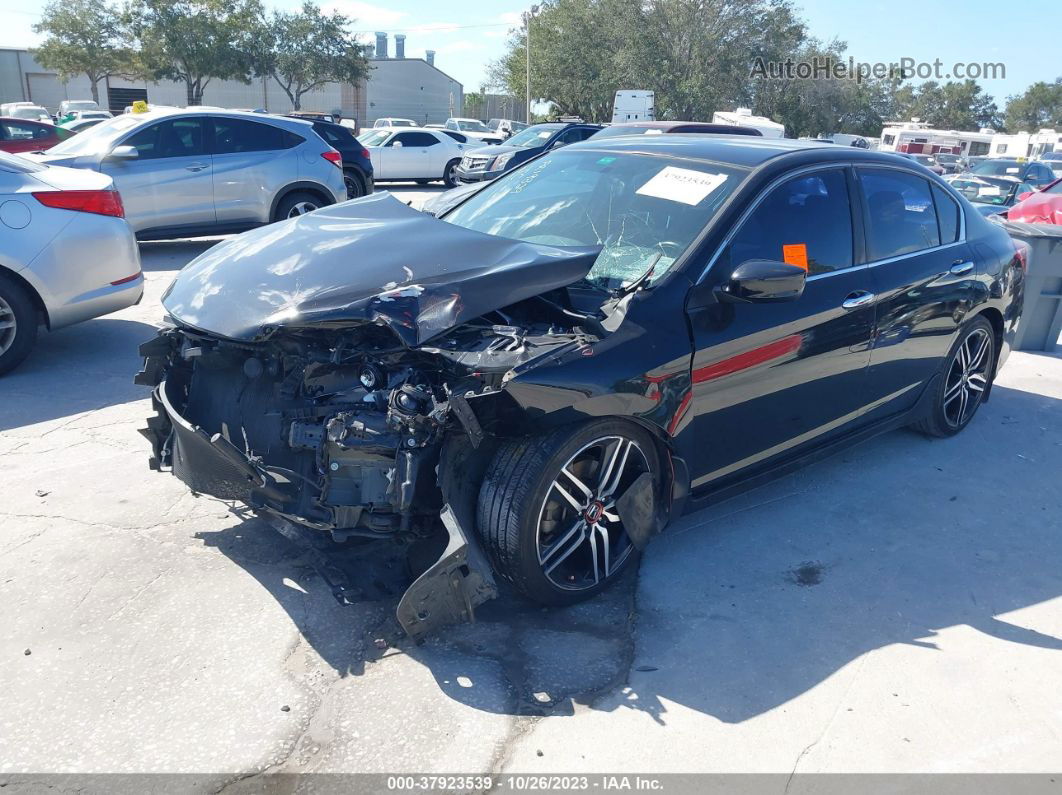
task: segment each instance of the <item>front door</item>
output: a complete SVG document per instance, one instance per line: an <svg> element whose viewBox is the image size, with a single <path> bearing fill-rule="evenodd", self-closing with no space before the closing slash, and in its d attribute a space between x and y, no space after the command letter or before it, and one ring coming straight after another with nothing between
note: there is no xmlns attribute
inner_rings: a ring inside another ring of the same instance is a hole
<svg viewBox="0 0 1062 795"><path fill-rule="evenodd" d="M137 152L137 157L132 159L106 158L101 167L102 171L112 177L123 201L127 219L135 231L172 227L213 225L215 221L211 161L204 142L204 121L201 117L187 116L162 121L147 126L118 142L117 146L132 146Z"/></svg>
<svg viewBox="0 0 1062 795"><path fill-rule="evenodd" d="M440 178L442 170L440 166L436 174L432 169L432 147L441 147L440 143L431 133L415 131L397 133L383 148L383 163L387 179Z"/></svg>
<svg viewBox="0 0 1062 795"><path fill-rule="evenodd" d="M706 279L721 284L740 263L755 259L782 261L807 267L808 276L802 297L783 303L712 303L689 312L694 343L689 424L679 435L681 454L689 462L693 488L719 486L861 425L867 393L866 376L874 314L871 273L861 262L861 246L855 246L859 221L850 201L853 177L849 170L837 167L801 173L770 189L725 245Z"/></svg>

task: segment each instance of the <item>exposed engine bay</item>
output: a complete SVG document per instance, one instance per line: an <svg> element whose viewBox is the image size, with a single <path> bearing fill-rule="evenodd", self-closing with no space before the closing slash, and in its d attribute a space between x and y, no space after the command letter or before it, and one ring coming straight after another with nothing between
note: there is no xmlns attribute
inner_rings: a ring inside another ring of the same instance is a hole
<svg viewBox="0 0 1062 795"><path fill-rule="evenodd" d="M462 229L408 208L390 197L374 197L350 204L354 217L317 213L240 236L210 250L183 270L162 299L172 323L140 348L146 363L136 382L153 387L154 415L143 432L153 446L152 468L171 471L196 492L243 503L265 517L327 532L336 540L427 537L444 527L449 536L439 561L421 575L399 605L399 621L411 637L443 623L472 618L473 607L496 594L493 579L472 535L475 491L498 440L532 434L533 417L507 391L507 385L531 368L585 354L621 320L634 290L603 290L584 281L599 251L534 245ZM353 269L348 247L403 234L417 238L404 254L391 251ZM269 249L267 274L240 261Z"/></svg>

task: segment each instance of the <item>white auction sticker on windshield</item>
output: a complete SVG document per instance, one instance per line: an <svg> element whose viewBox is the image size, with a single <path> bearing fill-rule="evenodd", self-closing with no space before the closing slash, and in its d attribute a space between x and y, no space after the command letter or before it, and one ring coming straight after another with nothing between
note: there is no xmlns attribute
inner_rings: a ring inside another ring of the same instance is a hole
<svg viewBox="0 0 1062 795"><path fill-rule="evenodd" d="M708 173L671 166L666 166L637 190L637 194L665 199L692 205L696 205L726 181L728 175L715 173Z"/></svg>
<svg viewBox="0 0 1062 795"><path fill-rule="evenodd" d="M978 196L997 196L1001 195L1001 191L999 187L995 186L986 186L978 188Z"/></svg>

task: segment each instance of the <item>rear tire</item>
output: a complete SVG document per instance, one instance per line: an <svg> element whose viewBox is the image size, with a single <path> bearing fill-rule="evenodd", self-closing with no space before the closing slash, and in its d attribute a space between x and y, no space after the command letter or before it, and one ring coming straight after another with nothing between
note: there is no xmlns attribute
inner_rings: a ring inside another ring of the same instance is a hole
<svg viewBox="0 0 1062 795"><path fill-rule="evenodd" d="M38 332L38 315L36 307L29 292L21 284L0 272L0 375L10 372L26 358L34 346Z"/></svg>
<svg viewBox="0 0 1062 795"><path fill-rule="evenodd" d="M279 221L300 216L317 209L325 205L317 195L308 192L296 191L284 197L278 205L274 220Z"/></svg>
<svg viewBox="0 0 1062 795"><path fill-rule="evenodd" d="M997 352L994 327L985 317L978 315L964 325L945 362L942 376L936 386L928 414L913 424L913 428L926 435L941 438L952 436L964 429L975 415L992 383Z"/></svg>
<svg viewBox="0 0 1062 795"><path fill-rule="evenodd" d="M541 435L507 442L498 449L481 486L477 510L477 529L498 574L512 582L518 592L544 605L571 605L594 595L614 582L638 556L618 517L614 502L642 472L650 472L658 489L660 484L660 465L653 439L639 427L621 420L603 419Z"/></svg>
<svg viewBox="0 0 1062 795"><path fill-rule="evenodd" d="M447 188L452 188L458 186L459 183L456 174L460 159L455 159L448 162L444 170L443 181Z"/></svg>
<svg viewBox="0 0 1062 795"><path fill-rule="evenodd" d="M364 197L367 193L364 179L356 170L347 168L344 172L344 182L346 187L348 200Z"/></svg>

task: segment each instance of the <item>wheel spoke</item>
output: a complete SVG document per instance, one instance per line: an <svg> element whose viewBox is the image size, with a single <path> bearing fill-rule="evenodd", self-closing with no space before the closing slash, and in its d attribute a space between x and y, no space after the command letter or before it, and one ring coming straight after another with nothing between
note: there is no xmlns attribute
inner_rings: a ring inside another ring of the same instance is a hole
<svg viewBox="0 0 1062 795"><path fill-rule="evenodd" d="M15 327L15 320L0 320L0 330L10 329Z"/></svg>
<svg viewBox="0 0 1062 795"><path fill-rule="evenodd" d="M542 565L546 565L545 574L549 575L556 567L565 560L586 541L586 524L581 518L564 537L550 547L542 560ZM559 555L555 554L560 551Z"/></svg>
<svg viewBox="0 0 1062 795"><path fill-rule="evenodd" d="M594 584L598 584L600 580L599 566L598 561L597 538L597 532L592 528L589 536Z"/></svg>
<svg viewBox="0 0 1062 795"><path fill-rule="evenodd" d="M573 473L565 466L561 471L562 474L567 476L572 483L583 495L587 500L591 500L593 497L593 491L585 484ZM576 506L577 508L582 506Z"/></svg>
<svg viewBox="0 0 1062 795"><path fill-rule="evenodd" d="M987 334L980 335L980 345L969 361L968 370L976 370L980 368L989 346L989 338Z"/></svg>
<svg viewBox="0 0 1062 795"><path fill-rule="evenodd" d="M611 573L610 538L607 529L600 524L594 526L593 530L601 539L604 576L607 578ZM596 555L596 546L595 548L595 557Z"/></svg>
<svg viewBox="0 0 1062 795"><path fill-rule="evenodd" d="M579 501L557 481L554 481L552 486L576 511L581 512L583 509L584 505Z"/></svg>
<svg viewBox="0 0 1062 795"><path fill-rule="evenodd" d="M960 402L956 420L957 424L961 424L965 416L967 408L969 395L969 391L964 386L960 391Z"/></svg>
<svg viewBox="0 0 1062 795"><path fill-rule="evenodd" d="M957 382L950 387L948 389L945 393L943 401L943 405L946 406L953 402L955 398L959 396L962 391L963 385L961 378Z"/></svg>
<svg viewBox="0 0 1062 795"><path fill-rule="evenodd" d="M979 393L984 391L987 384L986 379L984 375L975 373L969 377L967 384L969 388Z"/></svg>
<svg viewBox="0 0 1062 795"><path fill-rule="evenodd" d="M625 469L632 445L631 441L622 438L617 445L600 483L600 497L604 499L610 497L618 487Z"/></svg>
<svg viewBox="0 0 1062 795"><path fill-rule="evenodd" d="M968 353L967 347L970 339L966 339L960 346L956 355L956 359L960 373L964 373L967 369Z"/></svg>

